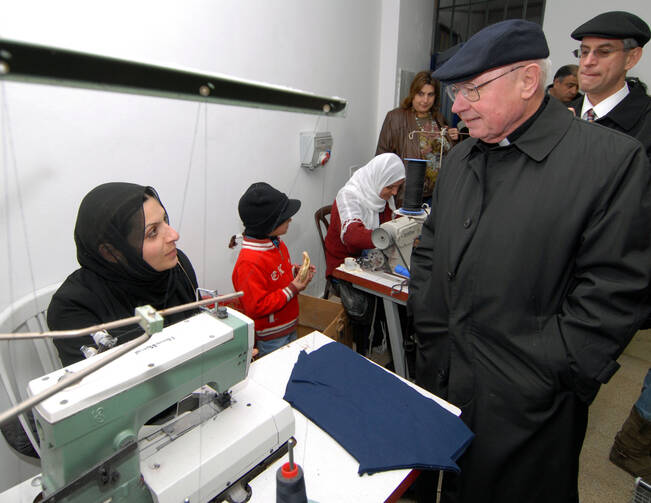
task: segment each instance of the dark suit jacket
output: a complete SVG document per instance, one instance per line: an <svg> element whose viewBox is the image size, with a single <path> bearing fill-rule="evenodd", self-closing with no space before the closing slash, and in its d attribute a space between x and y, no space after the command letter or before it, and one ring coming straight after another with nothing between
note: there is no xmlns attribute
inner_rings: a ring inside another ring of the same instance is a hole
<svg viewBox="0 0 651 503"><path fill-rule="evenodd" d="M651 97L648 96L644 85L636 79L627 79L630 92L618 105L605 116L598 119L594 122L625 133L635 138L642 143L649 158L651 161ZM584 96L573 100L569 106L573 108L578 116L581 112Z"/></svg>
<svg viewBox="0 0 651 503"><path fill-rule="evenodd" d="M638 79L628 79L629 93L619 104L604 117L598 119L594 122L625 133L635 138L642 143L649 159L651 162L651 99L646 92L645 86ZM577 115L581 113L583 102L583 96L573 101L569 106L574 108ZM651 328L651 318L645 322L641 328Z"/></svg>

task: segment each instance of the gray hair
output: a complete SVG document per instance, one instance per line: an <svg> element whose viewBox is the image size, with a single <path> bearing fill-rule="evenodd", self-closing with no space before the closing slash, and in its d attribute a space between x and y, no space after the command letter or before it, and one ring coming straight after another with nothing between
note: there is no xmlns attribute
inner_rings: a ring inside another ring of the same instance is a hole
<svg viewBox="0 0 651 503"><path fill-rule="evenodd" d="M523 61L518 63L521 65L525 65L534 64L538 66L540 70L540 77L538 85L538 91L545 91L546 87L547 76L551 74L551 60L549 57L543 59ZM511 79L516 79L515 74Z"/></svg>
<svg viewBox="0 0 651 503"><path fill-rule="evenodd" d="M548 76L551 74L552 65L550 57L534 61L535 65L536 63L540 69L539 90L545 90Z"/></svg>
<svg viewBox="0 0 651 503"><path fill-rule="evenodd" d="M622 39L624 51L628 51L639 46L638 42L635 39L631 38L624 38L626 39Z"/></svg>

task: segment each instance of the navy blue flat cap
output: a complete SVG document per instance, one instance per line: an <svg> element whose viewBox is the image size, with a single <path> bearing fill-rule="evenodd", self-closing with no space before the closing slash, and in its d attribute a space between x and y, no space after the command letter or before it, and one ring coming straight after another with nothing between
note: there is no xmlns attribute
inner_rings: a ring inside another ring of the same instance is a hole
<svg viewBox="0 0 651 503"><path fill-rule="evenodd" d="M461 42L449 48L443 52L438 55L436 62L438 67L442 66L446 62L451 58L462 48L465 43Z"/></svg>
<svg viewBox="0 0 651 503"><path fill-rule="evenodd" d="M576 40L581 40L585 37L592 36L600 38L619 39L631 38L636 40L641 48L648 42L651 37L651 31L647 23L637 16L628 12L618 11L612 11L600 14L578 27L571 33L571 37Z"/></svg>
<svg viewBox="0 0 651 503"><path fill-rule="evenodd" d="M432 78L448 83L465 81L490 69L521 61L541 59L549 57L549 49L541 26L532 22L517 19L504 21L488 26L471 37L454 55L432 74Z"/></svg>

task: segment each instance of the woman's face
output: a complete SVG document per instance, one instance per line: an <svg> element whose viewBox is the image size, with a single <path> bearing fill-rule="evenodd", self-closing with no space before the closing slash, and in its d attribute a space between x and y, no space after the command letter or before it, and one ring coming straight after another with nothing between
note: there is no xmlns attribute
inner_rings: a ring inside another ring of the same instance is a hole
<svg viewBox="0 0 651 503"><path fill-rule="evenodd" d="M417 92L412 101L412 105L414 109L417 113L425 113L429 112L433 105L435 100L435 91L434 86L430 84L426 84Z"/></svg>
<svg viewBox="0 0 651 503"><path fill-rule="evenodd" d="M155 270L161 272L169 269L175 266L178 262L177 252L175 243L179 238L179 234L166 222L164 210L158 201L154 198L150 197L143 204L145 224L142 253L143 259Z"/></svg>
<svg viewBox="0 0 651 503"><path fill-rule="evenodd" d="M394 183L381 189L381 191L379 195L383 200L388 201L392 196L396 196L405 179L402 179Z"/></svg>

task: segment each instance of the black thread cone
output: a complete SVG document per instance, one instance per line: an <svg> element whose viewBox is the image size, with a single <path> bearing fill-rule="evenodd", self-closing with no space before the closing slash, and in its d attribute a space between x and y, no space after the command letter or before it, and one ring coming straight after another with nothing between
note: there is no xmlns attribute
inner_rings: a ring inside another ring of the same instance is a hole
<svg viewBox="0 0 651 503"><path fill-rule="evenodd" d="M405 188L403 203L403 209L410 211L417 211L421 210L423 201L424 181L426 169L426 161L417 159L406 159L407 161Z"/></svg>

